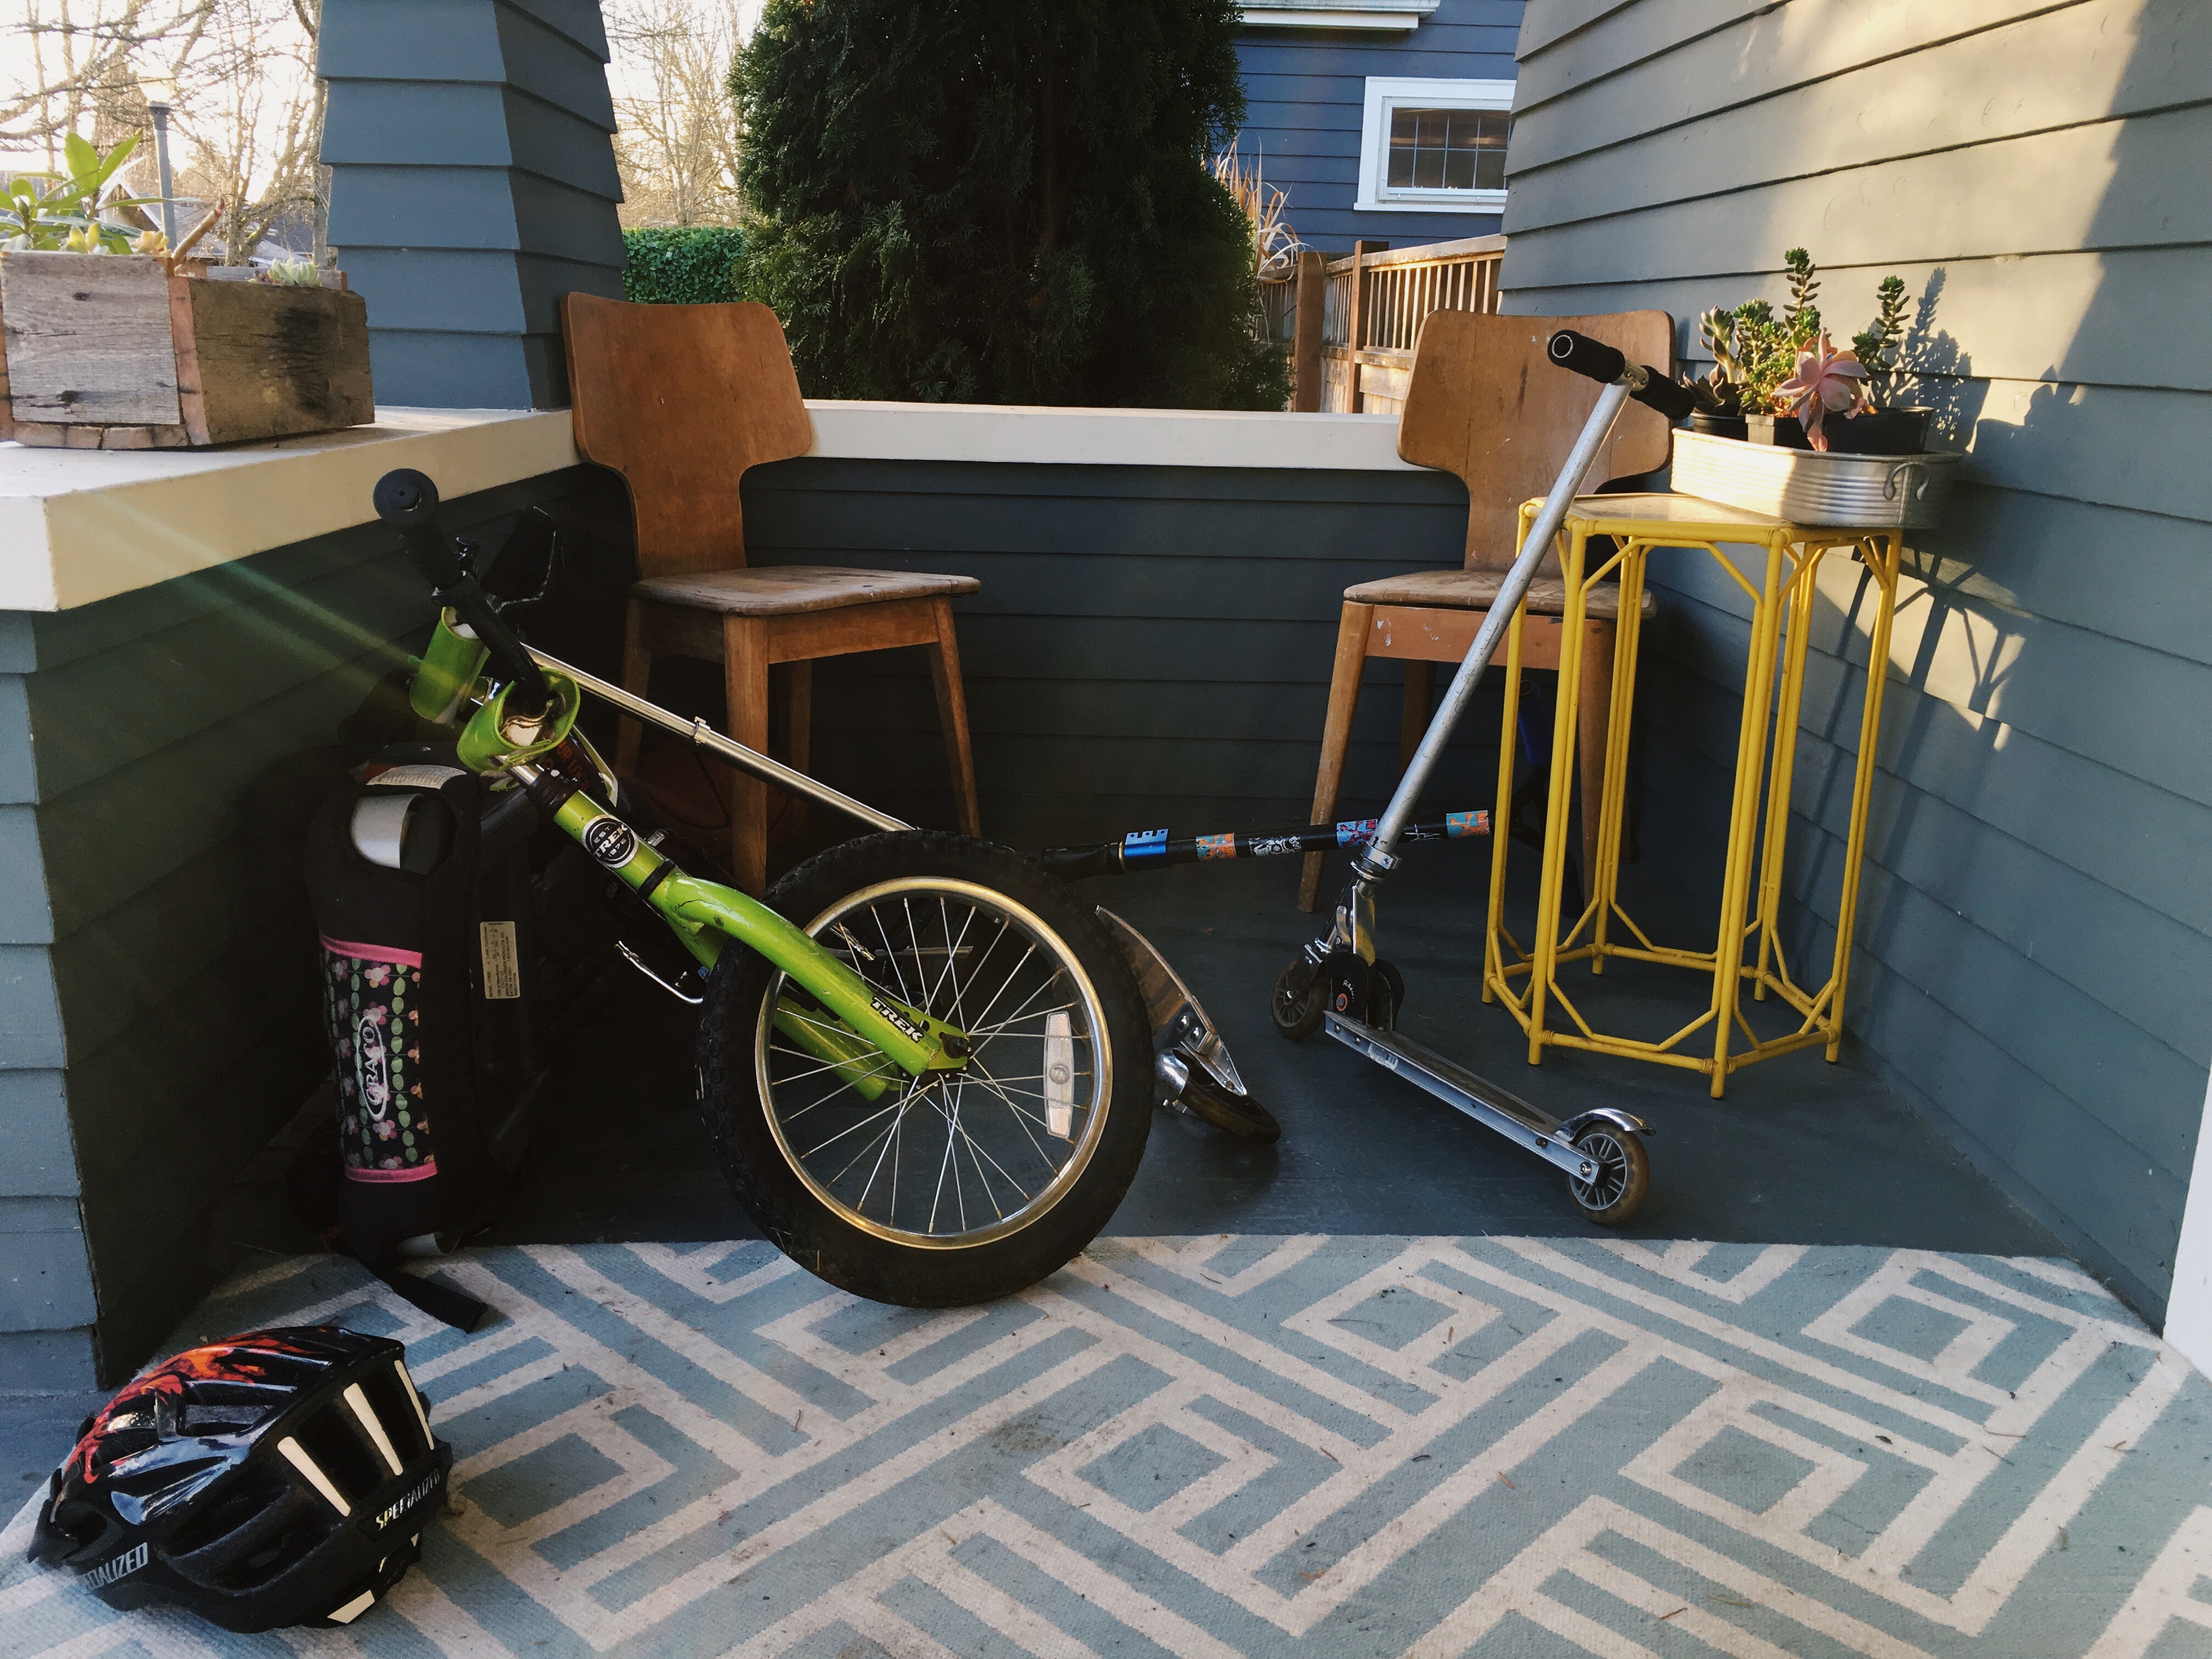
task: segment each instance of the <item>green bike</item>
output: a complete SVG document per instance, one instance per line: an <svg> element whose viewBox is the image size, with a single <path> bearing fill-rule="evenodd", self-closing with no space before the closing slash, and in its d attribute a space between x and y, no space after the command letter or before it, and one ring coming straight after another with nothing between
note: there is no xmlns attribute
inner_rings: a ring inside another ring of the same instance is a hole
<svg viewBox="0 0 2212 1659"><path fill-rule="evenodd" d="M419 471L396 471L375 486L375 510L396 529L442 609L410 692L418 714L461 725L459 756L470 769L507 780L663 921L704 977L696 1065L698 1099L716 1155L739 1200L764 1234L799 1263L833 1284L871 1298L924 1308L981 1302L1021 1290L1064 1265L1103 1227L1131 1182L1146 1146L1155 1085L1152 1031L1124 945L1035 862L1000 846L952 834L920 830L526 647L502 618L440 521L436 487ZM792 871L762 900L680 869L618 815L619 787L575 725L585 690L866 822L880 832L836 847Z"/></svg>

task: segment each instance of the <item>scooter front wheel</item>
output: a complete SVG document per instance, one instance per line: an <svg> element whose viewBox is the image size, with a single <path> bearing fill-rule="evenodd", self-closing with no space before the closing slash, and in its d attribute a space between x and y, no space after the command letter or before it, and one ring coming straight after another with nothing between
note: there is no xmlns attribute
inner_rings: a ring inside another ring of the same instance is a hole
<svg viewBox="0 0 2212 1659"><path fill-rule="evenodd" d="M972 1050L961 1069L912 1076L853 1037L780 969L751 951L729 949L710 978L700 1030L699 1083L702 1114L726 1177L757 1225L794 1260L830 1283L872 1299L919 1307L963 1305L1013 1294L1059 1269L1103 1227L1134 1176L1148 1134L1153 1085L1145 1009L1125 958L1091 914L1032 861L990 843L939 832L894 832L845 843L798 867L771 890L766 900L885 994L967 1033Z"/></svg>
<svg viewBox="0 0 2212 1659"><path fill-rule="evenodd" d="M1567 1184L1575 1202L1590 1221L1602 1225L1617 1225L1628 1220L1639 1208L1648 1192L1650 1176L1648 1156L1641 1138L1625 1129L1597 1125L1584 1131L1573 1145L1595 1165L1594 1176L1587 1182L1570 1175Z"/></svg>

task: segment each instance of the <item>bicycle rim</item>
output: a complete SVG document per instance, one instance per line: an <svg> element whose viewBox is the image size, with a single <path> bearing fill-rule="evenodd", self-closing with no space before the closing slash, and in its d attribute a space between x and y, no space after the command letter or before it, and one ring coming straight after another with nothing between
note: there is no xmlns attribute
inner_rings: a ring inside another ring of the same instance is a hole
<svg viewBox="0 0 2212 1659"><path fill-rule="evenodd" d="M1025 906L991 889L953 878L914 877L879 883L842 897L805 929L879 990L969 1033L973 1050L963 1070L910 1077L879 1054L866 1069L830 1061L777 1028L777 1010L818 1023L832 1018L787 975L775 973L763 1000L755 1033L756 1079L769 1130L783 1158L818 1200L854 1226L887 1241L924 1249L966 1249L1005 1237L1046 1214L1078 1182L1101 1141L1112 1091L1112 1058L1098 992L1070 943ZM863 1085L884 1085L872 1099Z"/></svg>

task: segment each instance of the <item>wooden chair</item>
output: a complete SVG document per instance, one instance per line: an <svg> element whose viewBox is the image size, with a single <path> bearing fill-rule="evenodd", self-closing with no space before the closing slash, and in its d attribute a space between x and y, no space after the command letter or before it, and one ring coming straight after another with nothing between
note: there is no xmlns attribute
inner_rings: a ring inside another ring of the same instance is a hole
<svg viewBox="0 0 2212 1659"><path fill-rule="evenodd" d="M1548 362L1544 349L1552 331L1570 327L1616 346L1634 361L1672 370L1672 320L1661 311L1541 319L1439 310L1424 323L1401 422L1397 451L1405 460L1454 472L1468 487L1469 513L1463 569L1419 573L1362 583L1346 589L1310 823L1328 823L1335 811L1364 663L1373 656L1407 661L1401 732L1401 768L1408 762L1429 720L1437 664L1461 662L1515 557L1520 503L1548 492L1596 398L1595 386ZM1593 867L1611 680L1617 589L1607 583L1589 594L1584 626L1592 648L1585 651L1579 734L1585 872ZM1669 453L1668 423L1656 412L1630 403L1590 475L1595 481L1637 475L1664 465ZM1528 592L1522 664L1558 669L1565 597L1555 556L1548 556ZM1324 855L1306 855L1298 896L1301 909L1316 908Z"/></svg>
<svg viewBox="0 0 2212 1659"><path fill-rule="evenodd" d="M764 753L770 747L770 668L779 669L783 746L790 765L807 766L813 659L915 644L927 650L962 830L980 833L964 696L950 599L981 587L974 577L811 566L746 568L740 482L750 465L807 453L813 434L779 321L763 304L642 305L571 292L562 302L576 447L586 459L621 473L630 489L641 577L629 593L623 678L627 690L646 696L655 655L670 653L724 664L730 737ZM730 787L733 875L749 892L766 886L769 786L735 772ZM617 769L634 773L641 733L638 721L622 721ZM793 800L784 821L795 832L804 803Z"/></svg>

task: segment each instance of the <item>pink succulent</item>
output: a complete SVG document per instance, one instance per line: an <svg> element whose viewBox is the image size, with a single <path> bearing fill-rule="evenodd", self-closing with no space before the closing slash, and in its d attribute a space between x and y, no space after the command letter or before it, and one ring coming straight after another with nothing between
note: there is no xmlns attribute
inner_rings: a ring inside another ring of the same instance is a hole
<svg viewBox="0 0 2212 1659"><path fill-rule="evenodd" d="M1834 411L1852 418L1869 407L1864 382L1865 370L1851 349L1837 350L1824 331L1815 347L1799 352L1794 374L1777 387L1775 395L1800 421L1814 449L1825 452L1830 447L1822 426L1823 414Z"/></svg>

